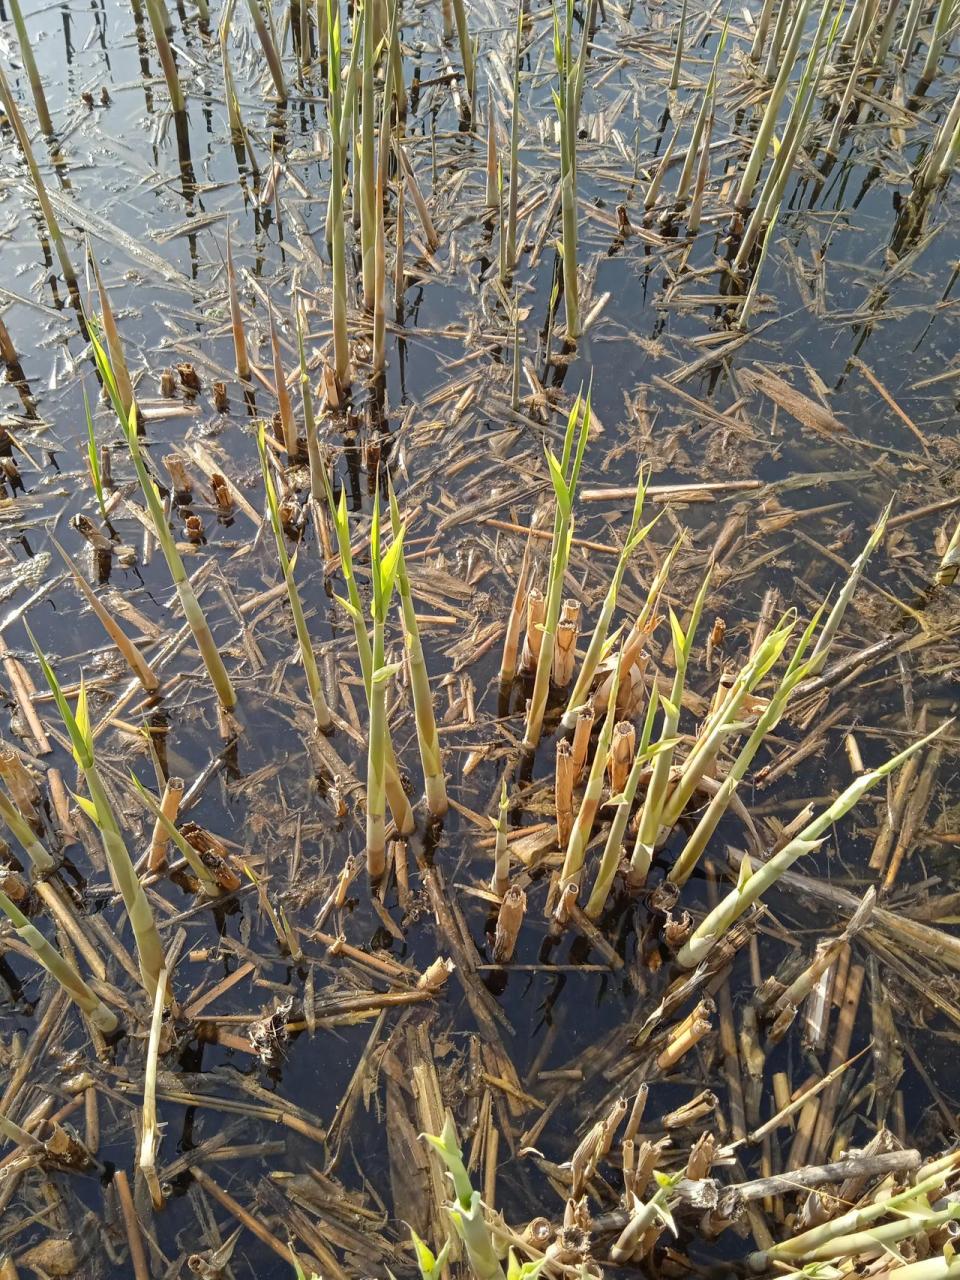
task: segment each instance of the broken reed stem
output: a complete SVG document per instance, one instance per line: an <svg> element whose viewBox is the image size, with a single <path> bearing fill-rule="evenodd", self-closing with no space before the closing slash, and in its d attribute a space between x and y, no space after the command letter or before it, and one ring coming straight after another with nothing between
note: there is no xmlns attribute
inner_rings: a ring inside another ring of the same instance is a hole
<svg viewBox="0 0 960 1280"><path fill-rule="evenodd" d="M159 689L161 680L143 656L138 647L125 633L111 614L104 606L76 567L72 559L51 533L48 538L66 564L77 587L123 658L146 692L151 693Z"/></svg>
<svg viewBox="0 0 960 1280"><path fill-rule="evenodd" d="M116 1016L93 991L79 973L47 940L5 893L0 892L0 910L7 916L16 932L30 949L39 964L51 974L69 996L100 1031L110 1034L117 1029L118 1021Z"/></svg>

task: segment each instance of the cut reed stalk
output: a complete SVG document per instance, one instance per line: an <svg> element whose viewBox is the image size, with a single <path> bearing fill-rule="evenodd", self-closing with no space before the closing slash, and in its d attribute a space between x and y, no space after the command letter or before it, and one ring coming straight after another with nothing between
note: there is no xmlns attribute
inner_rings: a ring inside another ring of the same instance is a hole
<svg viewBox="0 0 960 1280"><path fill-rule="evenodd" d="M50 973L68 995L99 1030L105 1034L112 1034L118 1027L118 1018L94 992L73 965L58 951L47 940L6 894L0 891L0 910L7 916L16 932L28 947L39 964Z"/></svg>
<svg viewBox="0 0 960 1280"><path fill-rule="evenodd" d="M97 826L134 934L144 987L152 1000L155 993L159 974L164 964L163 950L150 906L133 865L95 761L93 736L89 719L85 686L82 680L75 714L68 704L53 670L28 628L28 634L71 741L74 757L85 778L90 799L76 797L84 812Z"/></svg>

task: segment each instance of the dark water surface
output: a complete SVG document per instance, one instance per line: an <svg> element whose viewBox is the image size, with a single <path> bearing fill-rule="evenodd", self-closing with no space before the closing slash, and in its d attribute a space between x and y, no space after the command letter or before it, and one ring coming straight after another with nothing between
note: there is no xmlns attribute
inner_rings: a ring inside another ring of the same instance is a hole
<svg viewBox="0 0 960 1280"><path fill-rule="evenodd" d="M407 290L389 319L386 392L378 405L357 379L352 415L322 414L321 433L361 538L368 526L378 451L407 514L410 567L434 676L453 811L433 833L421 813L409 853L412 906L404 912L391 882L379 918L362 873L323 932L420 970L449 951L422 891L415 857L433 857L486 963L491 833L470 815L493 815L503 773L516 791L510 822L527 826L549 813L554 748L547 734L528 780L517 768L524 690L501 720L496 681L500 642L473 660L468 639L507 614L523 543L486 520L527 524L548 483L541 446L591 375L596 419L582 486L632 485L640 460L651 463L654 483L762 481L765 487L669 507L625 580L622 617L637 611L656 562L683 525L691 531L669 591L676 607L688 605L722 530L728 533L705 623L727 619L727 654L742 657L768 586L805 616L840 581L890 496L898 514L957 495L957 186L954 181L909 227L909 172L956 92L953 54L924 98L906 110L920 59L879 79L833 165L804 156L779 221L748 339L738 346L723 292L731 173L755 125L742 14L733 13L702 230L693 241L643 224L642 193L681 109L691 122L719 35L721 9L691 14L681 91L665 95L677 6L606 7L587 80L580 159L585 312L606 301L574 353L545 349L559 219L530 263L556 179L549 11L537 10L524 63L518 289L522 356L535 374L517 418L509 410L512 327L496 278L497 227L484 221L484 141L460 127L445 72L459 51L441 43L439 5L404 8L405 80L422 84L407 123L408 149L441 239L431 256L407 199ZM56 165L35 121L11 22L0 28L0 48L65 226L86 219L146 416L151 460L198 442L260 514L264 506L253 424L275 411L265 299L277 309L286 370L295 370L294 293L304 300L314 386L330 331L326 119L319 74L281 110L265 102L256 40L239 14L230 52L260 174L230 145L217 42L177 19L174 39L188 95L187 121L173 122L152 46L125 5L111 2L32 6L27 18L57 129ZM300 932L305 961L291 965L248 889L223 911L197 910L176 885L160 883L153 897L166 940L186 929L174 987L183 1006L251 959L255 970L209 1004L208 1015L266 1014L283 1003L390 987L310 934L347 855L363 857L362 815L340 817L303 744L309 717L285 602L275 599L244 613L245 649L234 610L280 581L273 539L242 510L218 520L201 471L189 461L206 538L187 568L211 563L202 598L240 692L242 736L225 752L210 686L189 646L169 664L163 700L148 707L137 693L97 742L136 857L151 831L126 786L129 771L157 787L141 729L148 722L168 772L191 781L223 754L188 817L232 843ZM168 1089L298 1105L326 1130L352 1080L356 1110L334 1144L261 1119L243 1118L229 1144L275 1144L200 1167L284 1240L297 1228L276 1209L296 1179L324 1169L365 1206L352 1225L390 1243L359 1256L317 1221L346 1276L412 1274L392 1243L406 1239L386 1130L404 1087L411 1031L426 1019L447 1101L465 1134L483 1092L477 1022L456 972L437 1002L387 1011L369 1047L374 1019L294 1036L273 1069L240 1047L199 1043L186 1023L161 1066ZM100 518L86 470L82 388L99 393L88 345L43 240L26 170L8 129L0 142L0 311L20 354L26 386L0 383L0 407L23 482L0 505L3 585L34 561L37 574L2 599L3 640L42 684L18 609L44 583L26 616L66 686L87 679L95 723L111 710L127 678L58 561L38 562L51 530L97 579L71 517ZM612 899L602 930L624 963L616 970L577 932L550 937L544 871L536 878L512 971L481 973L508 1024L499 1030L525 1090L547 1105L560 1085L536 1074L573 1064L621 1023L643 1023L670 977L651 964L647 900ZM868 767L907 741L922 703L937 724L956 700L956 612L947 592L925 610L928 644L869 669L802 726L785 722L758 769L837 711L818 750L772 788L742 791L760 819L789 820L805 800L822 801L851 778L844 738L852 730ZM83 1070L97 1079L104 1177L63 1174L49 1222L29 1179L5 1210L0 1245L17 1253L69 1222L82 1224L84 1276L129 1276L109 1175L115 1167L134 1174L144 1028L99 1063L72 1012L61 1021L15 1110L17 1118ZM902 1078L882 1104L859 1086L872 1077L868 1053L836 1116L849 1146L868 1142L882 1116L925 1150L939 1150L955 1115L953 978L936 968L936 1006L859 942L854 957L869 970L850 1051L870 1043L884 998L908 1050ZM929 585L957 514L948 510L899 525L876 555L840 635L838 657L890 634ZM366 715L349 622L331 598L344 590L307 519L296 574L346 727L332 741L363 778ZM847 919L818 900L788 890L772 892L757 947L739 953L729 982L737 1024L755 980ZM515 1154L538 1109L498 1098L498 1207L511 1223L562 1215L562 1201L534 1156ZM235 1222L182 1174L161 1214L137 1191L155 1276L183 1275L210 1216L226 1239ZM167 635L182 624L161 556L123 502L110 520L116 541L136 549L109 567L109 586ZM896 891L951 892L957 830L956 753L947 743L928 813ZM619 1087L639 1085L627 1048L619 1065L574 1087L531 1146L561 1164ZM884 799L881 787L803 867L861 894ZM0 963L0 1086L32 1032L44 988L30 962L11 952ZM644 1129L659 1137L659 1117L709 1085L720 1098L712 1127L728 1139L728 1102L715 1033L666 1080L653 1082ZM229 225L260 370L252 407L234 376L223 263ZM505 140L513 23L505 5L472 7L482 83L491 70ZM161 1169L238 1118L161 1099ZM96 840L88 832L64 849L87 899L130 948ZM786 1070L796 1086L830 1059L801 1045L800 1022L766 1061L761 1119L771 1114L770 1074ZM576 534L617 548L629 523L628 499L583 502ZM569 575L592 625L614 558L577 551ZM838 420L816 428L764 395L754 373L769 370ZM291 1274L270 1248L245 1230L232 1260L236 1277ZM194 400L159 401L159 371L184 359L196 365L204 388ZM398 689L394 742L416 793L420 775L408 696ZM730 818L710 846L718 868L743 835ZM77 782L60 738L38 764ZM698 644L690 684L707 699L715 686ZM116 446L113 481L137 504L132 469ZM708 1250L739 1258L755 1245L730 1231ZM120 445L112 414L99 405L98 442ZM688 884L682 904L696 913L707 901L703 879ZM717 361L669 385L661 381L713 351ZM216 412L209 384L225 379L231 408ZM3 738L16 739L16 705L0 709ZM617 238L618 204L639 232ZM55 708L41 696L36 705L54 734ZM685 1152L697 1129L679 1131L673 1149ZM113 959L110 979L137 998ZM290 475L304 501L306 469Z"/></svg>

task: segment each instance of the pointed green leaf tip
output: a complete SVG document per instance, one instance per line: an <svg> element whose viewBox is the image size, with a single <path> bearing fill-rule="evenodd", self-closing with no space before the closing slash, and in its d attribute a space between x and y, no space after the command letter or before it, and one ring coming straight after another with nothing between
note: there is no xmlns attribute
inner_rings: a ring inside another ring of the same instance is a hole
<svg viewBox="0 0 960 1280"><path fill-rule="evenodd" d="M463 1162L452 1116L447 1112L442 1132L440 1136L425 1133L421 1135L434 1149L444 1162L453 1183L458 1202L465 1211L470 1212L473 1191L468 1174Z"/></svg>
<svg viewBox="0 0 960 1280"><path fill-rule="evenodd" d="M445 1266L451 1246L451 1240L447 1239L438 1255L434 1255L431 1249L411 1227L411 1239L415 1250L417 1263L422 1280L439 1280Z"/></svg>
<svg viewBox="0 0 960 1280"><path fill-rule="evenodd" d="M534 1262L528 1261L521 1264L512 1248L508 1251L507 1280L536 1280L547 1263L548 1259L544 1258Z"/></svg>

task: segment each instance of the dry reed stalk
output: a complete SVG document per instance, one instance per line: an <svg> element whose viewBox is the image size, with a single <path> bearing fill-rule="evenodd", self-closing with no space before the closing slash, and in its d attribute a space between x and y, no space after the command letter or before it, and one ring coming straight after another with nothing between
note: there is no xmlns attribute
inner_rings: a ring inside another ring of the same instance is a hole
<svg viewBox="0 0 960 1280"><path fill-rule="evenodd" d="M553 657L552 683L558 688L566 688L573 678L576 662L576 648L579 631L578 622L561 618L557 625Z"/></svg>
<svg viewBox="0 0 960 1280"><path fill-rule="evenodd" d="M575 771L573 753L569 739L560 739L556 746L555 787L556 825L558 847L565 849L568 843L573 823L573 798Z"/></svg>
<svg viewBox="0 0 960 1280"><path fill-rule="evenodd" d="M231 232L228 224L226 240L226 268L232 333L237 375L242 382L250 381L251 371L247 347L243 315L238 290L233 258Z"/></svg>
<svg viewBox="0 0 960 1280"><path fill-rule="evenodd" d="M573 770L575 783L579 781L585 767L589 748L589 743L595 719L595 708L592 700L582 707L578 713L572 743Z"/></svg>
<svg viewBox="0 0 960 1280"><path fill-rule="evenodd" d="M630 722L622 721L614 725L613 736L607 760L607 765L611 794L615 796L620 794L625 788L634 757L636 737L634 726Z"/></svg>
<svg viewBox="0 0 960 1280"><path fill-rule="evenodd" d="M520 667L521 673L530 674L536 671L542 644L544 619L546 614L546 603L544 594L538 587L532 587L527 594L526 603L526 628L524 637Z"/></svg>
<svg viewBox="0 0 960 1280"><path fill-rule="evenodd" d="M492 955L495 963L502 964L509 962L513 955L526 910L526 896L522 888L516 885L508 888L504 894L498 914Z"/></svg>
<svg viewBox="0 0 960 1280"><path fill-rule="evenodd" d="M17 750L6 743L0 742L0 777L24 819L34 828L39 829L40 821L38 809L41 799L41 793L32 775L23 763Z"/></svg>
<svg viewBox="0 0 960 1280"><path fill-rule="evenodd" d="M160 872L166 864L169 839L162 821L157 820L152 834L147 861L148 870L152 873ZM161 811L169 823L175 823L184 790L183 779L176 777L167 778L160 804Z"/></svg>

